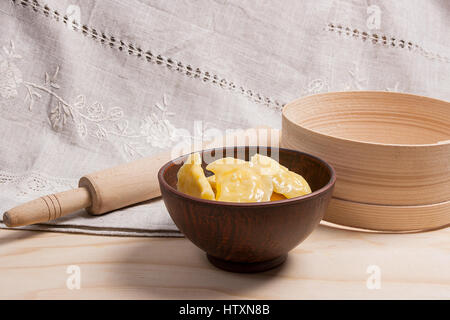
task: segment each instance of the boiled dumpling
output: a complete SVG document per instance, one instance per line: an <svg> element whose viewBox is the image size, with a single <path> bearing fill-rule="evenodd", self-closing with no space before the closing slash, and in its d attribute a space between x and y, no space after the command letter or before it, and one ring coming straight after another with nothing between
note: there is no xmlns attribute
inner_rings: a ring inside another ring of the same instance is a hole
<svg viewBox="0 0 450 320"><path fill-rule="evenodd" d="M234 202L256 202L269 201L273 191L272 180L267 177L259 175L255 170L248 166L244 166L239 168L238 168L222 173L215 174L216 178L216 200Z"/></svg>
<svg viewBox="0 0 450 320"><path fill-rule="evenodd" d="M260 174L272 177L273 186L274 192L284 195L287 198L291 198L305 195L311 193L311 189L305 179L300 175L292 171L281 165L275 160L269 157L257 154L251 158L251 163L258 169Z"/></svg>
<svg viewBox="0 0 450 320"><path fill-rule="evenodd" d="M255 169L252 163L243 160L232 158L224 158L215 161L208 165L206 169L213 172L214 176L209 177L208 180L215 189L216 193L216 200L232 202L256 202L269 201L273 191L272 182L270 178L262 176Z"/></svg>
<svg viewBox="0 0 450 320"><path fill-rule="evenodd" d="M208 181L201 166L202 161L198 152L193 154L189 155L186 161L182 166L177 173L177 179L178 177L177 186L178 190L192 196L198 197L203 199L214 200L215 196L211 186Z"/></svg>

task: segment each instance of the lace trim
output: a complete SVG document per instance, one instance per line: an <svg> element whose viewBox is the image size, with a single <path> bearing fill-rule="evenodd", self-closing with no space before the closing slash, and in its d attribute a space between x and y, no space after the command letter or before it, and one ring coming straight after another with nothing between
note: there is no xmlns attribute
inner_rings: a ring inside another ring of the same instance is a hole
<svg viewBox="0 0 450 320"><path fill-rule="evenodd" d="M327 31L332 32L340 36L345 36L349 38L355 39L359 39L365 42L368 41L375 45L383 45L387 47L397 48L402 49L406 49L412 52L415 52L430 60L434 60L443 62L450 63L450 59L448 57L429 51L425 49L421 46L417 44L410 41L399 39L397 37L382 35L376 33L372 33L368 31L360 31L359 29L348 26L343 26L340 24L329 23L326 28Z"/></svg>
<svg viewBox="0 0 450 320"><path fill-rule="evenodd" d="M62 191L72 189L77 187L77 179L72 179L52 177L35 171L31 171L14 174L6 171L0 170L0 191L4 192L13 193L18 197L23 198L37 197L43 195Z"/></svg>
<svg viewBox="0 0 450 320"><path fill-rule="evenodd" d="M58 22L62 22L66 25L70 24L73 30L79 32L104 45L107 45L120 51L147 61L154 64L164 66L171 70L176 71L189 77L201 80L202 81L243 95L257 103L263 104L276 110L281 111L284 104L272 98L264 96L250 89L240 86L229 80L207 71L192 67L192 66L163 55L154 53L150 50L145 51L138 45L126 42L112 35L108 35L104 32L99 31L95 28L85 25L81 25L75 20L70 21L67 15L62 16L57 10L52 10L46 5L42 5L36 0L11 0L16 5L20 5L31 8L34 12L39 13Z"/></svg>

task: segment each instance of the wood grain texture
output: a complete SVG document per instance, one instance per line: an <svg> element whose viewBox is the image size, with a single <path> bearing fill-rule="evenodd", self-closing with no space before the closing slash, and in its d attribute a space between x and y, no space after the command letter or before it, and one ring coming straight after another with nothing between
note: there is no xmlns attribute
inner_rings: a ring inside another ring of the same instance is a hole
<svg viewBox="0 0 450 320"><path fill-rule="evenodd" d="M91 198L89 192L83 188L74 189L44 196L28 202L13 208L4 213L3 220L8 227L14 227L43 222L55 219L84 208L91 205Z"/></svg>
<svg viewBox="0 0 450 320"><path fill-rule="evenodd" d="M381 230L417 230L417 226L423 222L421 229L441 227L450 224L450 211L447 206L450 198L450 103L425 97L399 93L360 91L362 92L337 92L310 96L296 100L288 104L283 110L281 146L306 152L318 156L330 163L336 169L337 179L334 196L339 202L339 212L330 207L326 215L327 220L347 225L370 229L380 229L382 225L389 224L389 229ZM396 212L401 212L402 219L396 219ZM412 210L404 210L407 205ZM355 213L355 207L360 208Z"/></svg>
<svg viewBox="0 0 450 320"><path fill-rule="evenodd" d="M358 228L387 231L410 232L424 231L436 229L450 225L450 201L430 205L410 206L392 206L372 205L332 198L326 214L324 218L325 220L336 224Z"/></svg>
<svg viewBox="0 0 450 320"><path fill-rule="evenodd" d="M259 274L238 274L222 271L212 266L207 260L203 252L186 239L162 238L124 238L8 230L0 230L0 298L53 299L239 299L314 299L322 298L339 299L420 299L450 299L450 228L432 232L400 235L360 233L319 226L305 241L291 252L286 262L281 267ZM68 265L78 265L81 269L81 290L70 290L65 286L68 276L66 272ZM366 282L369 275L366 271L369 265L378 265L381 270L381 290L367 290Z"/></svg>
<svg viewBox="0 0 450 320"><path fill-rule="evenodd" d="M450 201L450 103L420 96L388 92L362 92L335 92L310 96L293 101L283 109L282 135L281 146L310 153L320 157L329 162L336 170L338 178L334 195L341 199L355 202L386 205L426 205Z"/></svg>

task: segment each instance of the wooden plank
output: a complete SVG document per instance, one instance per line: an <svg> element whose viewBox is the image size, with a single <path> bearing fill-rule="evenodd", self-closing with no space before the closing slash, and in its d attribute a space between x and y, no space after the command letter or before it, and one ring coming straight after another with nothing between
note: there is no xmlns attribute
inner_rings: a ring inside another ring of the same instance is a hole
<svg viewBox="0 0 450 320"><path fill-rule="evenodd" d="M109 299L202 299L277 299L360 298L369 299L402 298L410 299L423 298L450 299L450 228L431 232L414 234L374 234L335 229L321 225L304 242L291 252L287 261L282 267L261 274L237 274L221 271L210 265L202 252L186 239L164 238L139 238L111 237L26 231L0 230L0 298L53 299ZM67 289L66 282L69 276L66 272L70 265L80 266L81 275L81 289ZM367 289L366 282L370 275L367 271L369 265L379 266L381 273L381 289Z"/></svg>

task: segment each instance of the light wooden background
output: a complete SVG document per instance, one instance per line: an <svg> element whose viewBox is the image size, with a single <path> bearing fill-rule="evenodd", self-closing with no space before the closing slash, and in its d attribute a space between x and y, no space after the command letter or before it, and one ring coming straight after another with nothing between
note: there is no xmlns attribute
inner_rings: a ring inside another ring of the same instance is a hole
<svg viewBox="0 0 450 320"><path fill-rule="evenodd" d="M209 264L204 254L186 239L168 238L134 238L95 236L28 231L0 230L0 298L53 299L84 299L103 298L136 299L232 299L239 298L274 299L359 298L378 299L383 298L408 299L425 298L450 299L450 228L426 233L396 235L390 234L373 234L335 229L320 225L311 236L290 253L288 260L282 267L260 274L234 274L219 270ZM378 265L381 270L381 289L371 291L365 286L369 275L366 271L369 265ZM65 284L69 276L66 272L68 265L78 265L81 269L81 289L69 290Z"/></svg>

